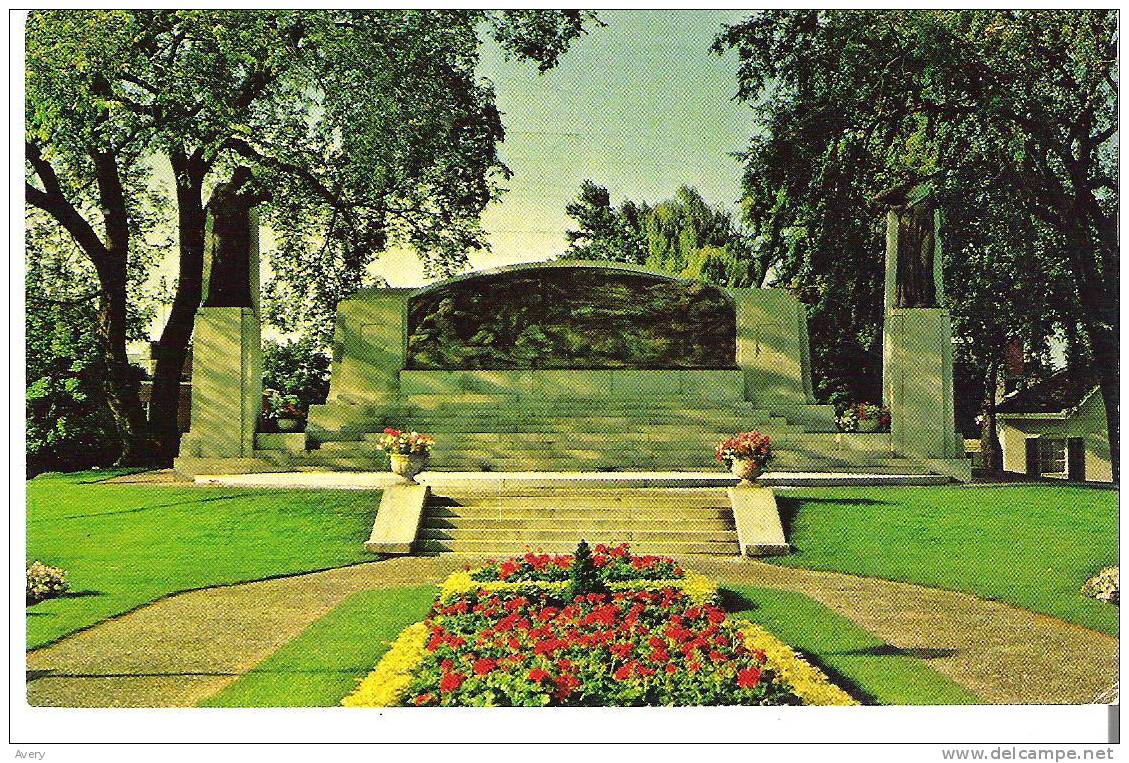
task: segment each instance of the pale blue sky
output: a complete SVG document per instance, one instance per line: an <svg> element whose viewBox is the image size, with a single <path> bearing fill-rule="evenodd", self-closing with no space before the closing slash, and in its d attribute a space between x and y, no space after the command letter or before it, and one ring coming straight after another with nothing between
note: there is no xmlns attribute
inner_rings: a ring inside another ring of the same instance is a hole
<svg viewBox="0 0 1129 763"><path fill-rule="evenodd" d="M588 178L608 187L615 202L627 197L654 202L671 196L679 184L695 185L709 201L735 207L739 194L740 167L730 153L744 149L753 130L750 107L731 100L736 88L736 60L732 54L719 59L707 49L722 26L747 17L745 11L606 11L598 13L607 26L595 29L572 45L556 69L541 75L528 63L505 62L492 45L485 51L480 73L494 83L507 134L500 153L513 172L506 195L483 216L493 251L471 257L475 268L544 259L559 254L565 247L564 232L571 225L563 206L578 193L581 181ZM411 253L397 252L386 255L375 269L395 286L423 283L422 272Z"/></svg>

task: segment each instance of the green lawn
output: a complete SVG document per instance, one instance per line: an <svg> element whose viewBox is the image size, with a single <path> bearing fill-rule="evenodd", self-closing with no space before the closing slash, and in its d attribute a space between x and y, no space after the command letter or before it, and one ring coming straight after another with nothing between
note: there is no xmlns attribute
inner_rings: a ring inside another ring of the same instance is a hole
<svg viewBox="0 0 1129 763"><path fill-rule="evenodd" d="M438 592L438 587L423 587L365 591L352 595L327 615L314 623L299 636L223 691L201 704L210 707L334 707L356 687L357 682L371 671L402 629L425 618Z"/></svg>
<svg viewBox="0 0 1129 763"><path fill-rule="evenodd" d="M982 701L974 694L929 667L926 655L907 654L888 644L827 607L801 594L786 591L733 585L725 593L726 607L737 617L754 621L797 650L831 677L833 681L866 704L899 705L933 705L974 704Z"/></svg>
<svg viewBox="0 0 1129 763"><path fill-rule="evenodd" d="M67 569L72 590L68 596L28 607L28 649L41 646L68 634L172 593L219 584L228 584L341 566L374 558L363 550L379 501L379 492L227 489L154 484L99 484L114 473L87 472L62 475L43 475L28 482L27 557Z"/></svg>
<svg viewBox="0 0 1129 763"><path fill-rule="evenodd" d="M1118 607L1086 598L1078 592L1083 583L1103 566L1118 563L1118 493L1113 490L1070 485L1004 486L876 487L777 490L778 501L796 553L770 560L782 565L853 573L960 591L1007 602L1111 634L1118 634Z"/></svg>

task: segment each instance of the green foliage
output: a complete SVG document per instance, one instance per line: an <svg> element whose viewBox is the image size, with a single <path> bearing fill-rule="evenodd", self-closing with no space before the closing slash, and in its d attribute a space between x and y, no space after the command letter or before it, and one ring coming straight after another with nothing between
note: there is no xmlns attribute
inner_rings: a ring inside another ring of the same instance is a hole
<svg viewBox="0 0 1129 763"><path fill-rule="evenodd" d="M240 165L252 169L254 190L270 190L275 201L263 208L263 219L278 235L264 313L283 330L298 330L326 340L338 300L371 282L367 267L393 244L414 247L430 271L452 271L466 264L466 253L485 246L478 217L509 173L496 152L504 133L492 85L475 74L481 40L492 35L509 55L551 68L594 16L577 11L367 11L93 10L44 10L30 14L26 28L27 199L71 235L98 270L99 283L117 315L126 299L118 272L152 265L145 253L179 233L181 271L165 334L167 358L184 349L199 296L205 196ZM135 395L118 378L121 362L114 366L114 413L132 429L143 428ZM125 359L122 331L101 338L101 354ZM155 170L168 162L175 182L162 183Z"/></svg>
<svg viewBox="0 0 1129 763"><path fill-rule="evenodd" d="M26 403L25 410L27 471L30 476L45 470L68 471L113 463L120 451L118 432L106 406L104 365L96 334L99 317L99 288L91 267L67 237L45 221L43 214L32 212L27 219L27 246L25 255L26 333ZM138 337L151 309L152 301L139 297L128 317L133 337ZM141 284L133 287L142 292Z"/></svg>
<svg viewBox="0 0 1129 763"><path fill-rule="evenodd" d="M575 552L572 565L569 569L568 585L566 598L596 593L608 593L607 585L595 565L591 548L585 540L581 540Z"/></svg>
<svg viewBox="0 0 1129 763"><path fill-rule="evenodd" d="M590 180L584 180L578 198L566 205L566 213L576 221L578 229L565 231L569 247L564 254L564 258L606 260L643 265L687 278L699 279L722 286L739 287L763 284L767 271L767 264L753 259L749 240L730 213L719 207L711 207L695 189L685 186L678 189L674 198L654 205L626 200L618 207L612 207L608 190Z"/></svg>
<svg viewBox="0 0 1129 763"><path fill-rule="evenodd" d="M331 359L329 355L309 338L279 342L267 339L263 344L263 388L274 390L286 397L293 397L297 407L307 413L310 406L324 403L328 395Z"/></svg>
<svg viewBox="0 0 1129 763"><path fill-rule="evenodd" d="M1116 167L1116 13L1104 11L804 11L765 11L725 30L714 44L717 52L733 49L739 54L739 95L755 108L756 133L744 155L745 221L759 249L775 262L779 284L794 288L810 306L814 371L822 394L849 389L862 374L870 377L869 389L852 391L855 399L874 399L880 353L883 210L871 200L882 190L912 178L931 178L941 195L946 282L960 348L972 349L960 358L983 391L989 367L1000 362L1007 338L1024 339L1037 358L1046 344L1048 322L1084 323L1090 341L1105 347L1117 322Z"/></svg>

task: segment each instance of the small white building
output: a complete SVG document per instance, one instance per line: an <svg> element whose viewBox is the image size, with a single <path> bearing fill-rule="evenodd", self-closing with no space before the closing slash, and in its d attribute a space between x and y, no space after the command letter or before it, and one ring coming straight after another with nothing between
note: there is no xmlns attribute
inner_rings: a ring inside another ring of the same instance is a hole
<svg viewBox="0 0 1129 763"><path fill-rule="evenodd" d="M1084 481L1112 482L1112 470L1105 408L1093 375L1087 369L1066 369L1045 380L1009 394L996 409L1005 471L1025 474L1029 476Z"/></svg>

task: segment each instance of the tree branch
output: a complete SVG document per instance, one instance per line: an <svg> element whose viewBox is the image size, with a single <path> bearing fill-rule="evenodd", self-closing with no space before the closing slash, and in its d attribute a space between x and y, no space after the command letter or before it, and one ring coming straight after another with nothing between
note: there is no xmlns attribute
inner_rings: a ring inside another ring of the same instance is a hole
<svg viewBox="0 0 1129 763"><path fill-rule="evenodd" d="M29 183L25 183L25 198L27 202L49 214L70 234L75 241L96 265L107 253L107 248L89 223L65 197L54 169L42 155L38 147L30 142L25 142L25 156L44 186L42 190Z"/></svg>

